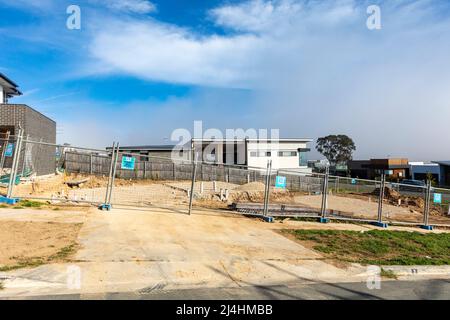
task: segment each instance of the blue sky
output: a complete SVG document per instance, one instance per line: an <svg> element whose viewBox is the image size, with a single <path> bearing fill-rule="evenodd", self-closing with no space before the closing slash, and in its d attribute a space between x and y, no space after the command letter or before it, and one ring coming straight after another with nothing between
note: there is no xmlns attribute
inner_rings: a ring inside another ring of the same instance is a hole
<svg viewBox="0 0 450 320"><path fill-rule="evenodd" d="M450 3L444 0L340 0L314 1L308 0L192 1L102 0L69 1L59 0L0 0L0 70L19 84L24 95L11 101L26 103L55 119L58 124L58 141L87 146L103 147L118 139L123 144L167 143L172 131L178 128L192 129L194 120L202 120L204 128L278 128L282 137L306 137L315 139L323 134L344 133L353 137L357 145L356 158L395 156L404 156L416 160L450 159L450 89ZM372 4L380 5L382 17L382 30L370 30L366 27L367 7ZM66 29L67 8L71 3L81 7L81 30Z"/></svg>

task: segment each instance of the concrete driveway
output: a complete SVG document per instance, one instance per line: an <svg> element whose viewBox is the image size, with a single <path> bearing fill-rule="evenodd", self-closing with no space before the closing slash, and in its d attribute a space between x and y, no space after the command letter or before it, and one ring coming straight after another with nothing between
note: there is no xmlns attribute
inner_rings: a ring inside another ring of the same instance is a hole
<svg viewBox="0 0 450 320"><path fill-rule="evenodd" d="M81 246L72 263L44 265L33 269L23 269L1 274L6 288L0 291L0 296L14 296L75 293L84 294L106 292L127 292L131 291L148 292L159 289L180 289L251 286L256 285L271 285L296 281L362 281L366 278L365 269L355 267L350 270L343 270L322 261L320 255L280 235L274 231L278 226L249 218L206 210L197 210L190 216L177 211L155 208L146 210L127 208L115 209L110 212L103 212L94 209L81 218L86 219L79 235L79 242ZM39 212L35 217L44 217L43 212ZM53 212L51 217L61 219ZM34 219L29 213L26 219ZM24 219L16 214L16 219Z"/></svg>

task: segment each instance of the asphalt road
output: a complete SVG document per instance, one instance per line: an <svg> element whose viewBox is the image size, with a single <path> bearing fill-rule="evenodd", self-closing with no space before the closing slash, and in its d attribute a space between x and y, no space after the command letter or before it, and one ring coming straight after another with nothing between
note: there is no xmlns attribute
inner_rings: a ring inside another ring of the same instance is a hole
<svg viewBox="0 0 450 320"><path fill-rule="evenodd" d="M172 290L144 289L139 292L117 293L108 293L81 295L57 295L22 298L22 299L69 300L91 299L132 300L246 300L262 300L293 299L344 300L409 300L413 299L428 300L450 300L450 278L441 280L405 281L383 281L380 289L369 290L365 283L346 283L332 284L328 283L312 284L295 284L259 287L215 288Z"/></svg>

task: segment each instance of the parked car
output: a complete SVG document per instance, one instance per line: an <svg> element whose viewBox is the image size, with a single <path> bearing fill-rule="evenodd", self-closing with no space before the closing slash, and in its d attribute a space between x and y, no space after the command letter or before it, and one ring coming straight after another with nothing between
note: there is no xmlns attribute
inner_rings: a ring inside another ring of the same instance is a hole
<svg viewBox="0 0 450 320"><path fill-rule="evenodd" d="M406 179L401 181L399 187L399 191L421 192L422 192L423 189L419 187L426 187L426 183L424 181L418 180Z"/></svg>

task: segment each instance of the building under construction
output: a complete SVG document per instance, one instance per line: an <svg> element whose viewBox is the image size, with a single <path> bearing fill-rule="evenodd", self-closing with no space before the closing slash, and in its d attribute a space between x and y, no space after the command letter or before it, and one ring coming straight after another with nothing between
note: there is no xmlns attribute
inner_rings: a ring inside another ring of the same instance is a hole
<svg viewBox="0 0 450 320"><path fill-rule="evenodd" d="M4 173L12 164L12 156L10 151L15 148L15 143L20 129L23 129L23 136L25 140L56 144L56 122L25 104L12 104L8 101L15 96L21 95L17 84L4 75L0 73L0 141L1 159L0 164ZM56 159L56 151L54 146L33 143L24 141L21 148L20 157L18 163L18 173L26 175L36 174L37 175L45 175L55 173Z"/></svg>

